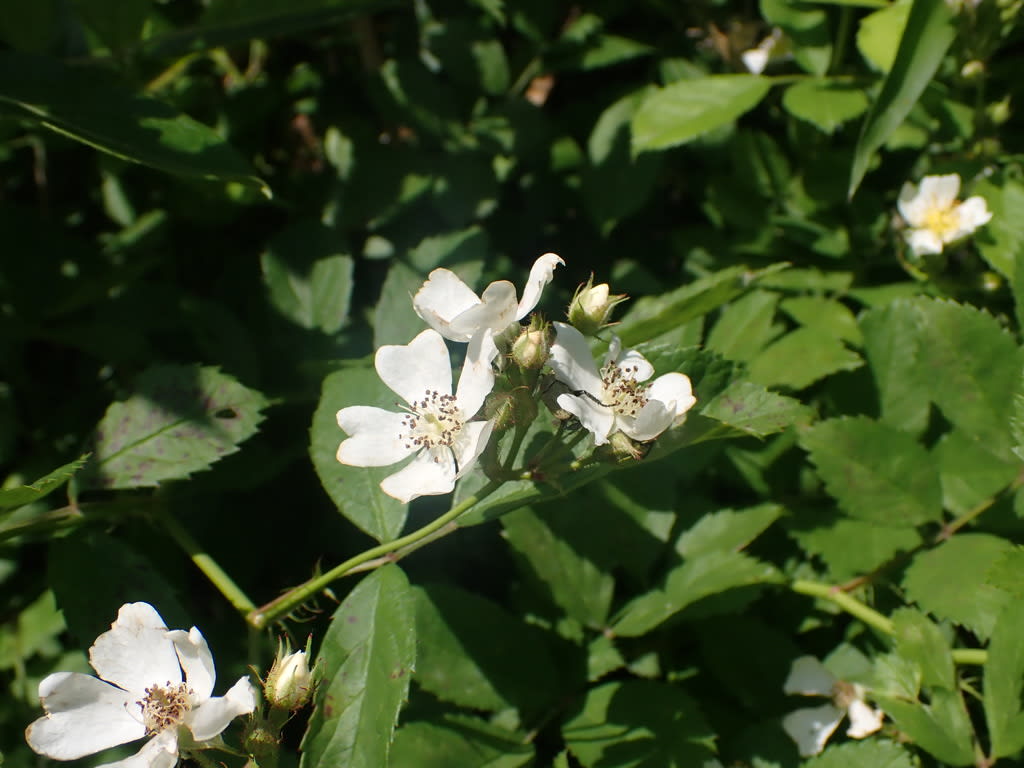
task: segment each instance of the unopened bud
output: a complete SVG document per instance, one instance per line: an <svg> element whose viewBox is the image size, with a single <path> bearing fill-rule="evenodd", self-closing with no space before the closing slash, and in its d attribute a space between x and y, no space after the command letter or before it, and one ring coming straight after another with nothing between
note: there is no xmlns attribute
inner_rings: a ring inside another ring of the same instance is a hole
<svg viewBox="0 0 1024 768"><path fill-rule="evenodd" d="M615 432L609 436L609 446L611 455L617 463L627 463L644 459L651 447L651 443L641 443L633 440L621 432Z"/></svg>
<svg viewBox="0 0 1024 768"><path fill-rule="evenodd" d="M545 365L550 354L551 339L550 328L541 326L535 327L533 322L530 327L524 330L513 343L511 351L512 360L522 369L533 370L538 370Z"/></svg>
<svg viewBox="0 0 1024 768"><path fill-rule="evenodd" d="M292 711L302 708L309 700L312 694L312 676L308 663L308 656L304 649L283 656L279 648L278 654L264 684L264 691L267 701L275 708Z"/></svg>
<svg viewBox="0 0 1024 768"><path fill-rule="evenodd" d="M964 64L961 69L960 76L966 80L976 79L984 75L986 71L985 63L979 60L973 59Z"/></svg>
<svg viewBox="0 0 1024 768"><path fill-rule="evenodd" d="M1009 95L1003 99L987 106L986 111L988 118L996 125L1002 125L1008 121L1011 115L1010 100Z"/></svg>
<svg viewBox="0 0 1024 768"><path fill-rule="evenodd" d="M584 335L594 335L603 328L608 326L611 313L614 307L629 298L625 295L611 295L608 284L593 285L593 274L586 284L579 287L576 292L568 310L568 318L570 323Z"/></svg>

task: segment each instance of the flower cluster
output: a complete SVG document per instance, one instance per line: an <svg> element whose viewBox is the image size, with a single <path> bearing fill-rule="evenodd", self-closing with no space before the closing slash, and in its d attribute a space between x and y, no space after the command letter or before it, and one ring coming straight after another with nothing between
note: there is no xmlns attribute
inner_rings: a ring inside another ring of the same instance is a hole
<svg viewBox="0 0 1024 768"><path fill-rule="evenodd" d="M388 466L412 457L411 461L381 482L383 492L405 503L420 496L448 493L479 458L495 430L495 419L481 416L482 407L495 386L496 371L511 362L525 373L513 388L530 390L545 367L570 390L557 397L558 405L593 435L595 445L603 445L620 432L630 441L647 442L679 423L696 401L688 378L680 373L668 373L647 384L655 370L637 350L624 350L615 336L599 370L583 334L593 335L608 327L612 308L627 297L610 293L607 284L593 285L593 278L577 291L567 312L571 324L556 323L553 342L550 325L535 317L526 329L519 324L537 305L556 268L565 262L550 252L535 260L520 299L509 281L491 282L479 296L450 270L435 268L411 301L417 314L430 326L408 344L382 346L375 355L375 367L383 383L404 401L399 412L370 406L349 406L337 412L338 425L349 436L339 444L337 460L346 465L365 467ZM454 394L450 359L445 339L466 344L465 358Z"/></svg>

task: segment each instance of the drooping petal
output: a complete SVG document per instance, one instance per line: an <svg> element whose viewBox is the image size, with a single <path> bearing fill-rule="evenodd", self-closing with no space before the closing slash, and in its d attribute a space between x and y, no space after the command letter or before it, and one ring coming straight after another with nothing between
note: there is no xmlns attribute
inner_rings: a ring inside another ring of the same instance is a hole
<svg viewBox="0 0 1024 768"><path fill-rule="evenodd" d="M951 208L955 202L960 188L960 178L958 174L948 174L944 175L926 176L922 179L919 190L919 196L926 201L929 208L936 208L945 210Z"/></svg>
<svg viewBox="0 0 1024 768"><path fill-rule="evenodd" d="M631 439L642 442L654 439L671 426L675 417L674 412L668 409L663 402L650 398L634 418L621 415L616 416L616 426Z"/></svg>
<svg viewBox="0 0 1024 768"><path fill-rule="evenodd" d="M693 394L691 380L683 373L671 372L658 377L648 388L646 394L649 400L656 400L662 402L673 414L672 425L678 425L688 410L696 404L696 399Z"/></svg>
<svg viewBox="0 0 1024 768"><path fill-rule="evenodd" d="M481 296L481 302L452 319L450 327L455 341L468 341L480 330L489 329L498 334L515 321L516 298L514 285L507 281L496 281L488 285Z"/></svg>
<svg viewBox="0 0 1024 768"><path fill-rule="evenodd" d="M522 295L515 313L514 320L521 320L538 304L544 288L552 279L554 270L558 265L564 265L564 261L557 255L553 253L547 253L538 258L534 263L527 281L523 289Z"/></svg>
<svg viewBox="0 0 1024 768"><path fill-rule="evenodd" d="M783 728L796 744L801 757L809 757L820 753L831 735L837 728L844 715L843 711L831 705L827 704L819 707L800 709L786 715L782 721Z"/></svg>
<svg viewBox="0 0 1024 768"><path fill-rule="evenodd" d="M379 485L386 494L406 503L422 495L435 495L449 493L454 489L456 475L455 460L450 450L440 450L433 452L423 449L412 461L400 470L384 479Z"/></svg>
<svg viewBox="0 0 1024 768"><path fill-rule="evenodd" d="M193 736L197 742L207 741L219 735L234 718L254 711L256 704L255 692L247 676L239 679L223 697L214 697L208 699L189 712L186 722Z"/></svg>
<svg viewBox="0 0 1024 768"><path fill-rule="evenodd" d="M466 424L453 445L457 467L457 478L462 476L465 472L469 470L483 451L491 435L493 423L489 421L476 421Z"/></svg>
<svg viewBox="0 0 1024 768"><path fill-rule="evenodd" d="M481 302L469 287L450 270L440 268L432 271L427 280L413 298L413 307L417 314L435 330L447 338L457 341L468 341L469 337L461 338L450 329L451 320Z"/></svg>
<svg viewBox="0 0 1024 768"><path fill-rule="evenodd" d="M57 760L72 760L145 737L145 730L135 696L94 677L78 673L60 672L48 676L39 683L39 695L46 714L31 724L26 731L26 739L30 747L38 753ZM132 712L139 715L138 719L132 716Z"/></svg>
<svg viewBox="0 0 1024 768"><path fill-rule="evenodd" d="M90 663L101 678L117 685L132 693L143 694L145 688L154 684L178 683L182 681L181 672L173 644L167 637L167 627L157 611L148 603L138 602L123 605L110 629L99 636L89 651Z"/></svg>
<svg viewBox="0 0 1024 768"><path fill-rule="evenodd" d="M195 697L194 701L203 702L211 696L215 684L216 672L212 656L207 643L198 628L192 627L189 632L175 630L169 633L183 670L185 680Z"/></svg>
<svg viewBox="0 0 1024 768"><path fill-rule="evenodd" d="M602 382L588 344L584 336L572 326L559 322L555 322L556 340L552 346L549 363L557 379L568 385L572 390L584 390L600 400L603 388Z"/></svg>
<svg viewBox="0 0 1024 768"><path fill-rule="evenodd" d="M797 658L793 661L789 675L785 681L783 690L787 694L794 694L826 696L832 696L834 687L837 681L834 675L814 656L806 655Z"/></svg>
<svg viewBox="0 0 1024 768"><path fill-rule="evenodd" d="M943 248L943 243L941 238L929 229L913 229L906 232L906 238L911 251L916 255L937 254L942 252Z"/></svg>
<svg viewBox="0 0 1024 768"><path fill-rule="evenodd" d="M608 442L608 437L616 422L616 418L612 409L593 400L590 396L565 393L558 396L557 402L560 407L577 417L584 428L588 430L593 436L595 445L602 445Z"/></svg>
<svg viewBox="0 0 1024 768"><path fill-rule="evenodd" d="M988 210L986 200L979 196L972 196L958 206L960 236L968 235L991 220L993 214Z"/></svg>
<svg viewBox="0 0 1024 768"><path fill-rule="evenodd" d="M443 338L436 330L424 330L407 345L387 345L379 348L375 357L375 368L386 385L410 404L422 398L427 391L434 391L443 395L451 394L451 371L449 354Z"/></svg>
<svg viewBox="0 0 1024 768"><path fill-rule="evenodd" d="M884 716L882 710L873 709L861 699L854 699L848 706L847 713L850 720L850 725L846 732L851 738L861 739L881 729Z"/></svg>
<svg viewBox="0 0 1024 768"><path fill-rule="evenodd" d="M337 452L337 460L343 464L362 467L385 466L398 462L412 453L416 448L399 439L404 430L403 423L406 413L388 411L370 406L351 406L337 412L337 423L350 437L341 443Z"/></svg>
<svg viewBox="0 0 1024 768"><path fill-rule="evenodd" d="M491 331L488 327L476 334L470 341L456 391L456 401L465 418L472 418L481 407L486 397L493 388L495 379L491 363L498 353Z"/></svg>
<svg viewBox="0 0 1024 768"><path fill-rule="evenodd" d="M144 745L138 753L125 759L97 766L97 768L174 768L178 758L178 746L177 729L169 728L157 734Z"/></svg>

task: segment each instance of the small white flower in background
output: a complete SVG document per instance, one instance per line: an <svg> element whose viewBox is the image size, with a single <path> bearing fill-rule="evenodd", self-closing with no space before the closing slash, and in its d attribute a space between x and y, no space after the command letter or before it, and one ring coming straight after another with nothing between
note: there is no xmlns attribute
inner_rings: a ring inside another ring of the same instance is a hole
<svg viewBox="0 0 1024 768"><path fill-rule="evenodd" d="M759 74L763 73L769 61L784 58L789 54L789 45L783 44L783 33L781 29L776 27L755 47L742 52L740 56L742 62L748 71L753 74Z"/></svg>
<svg viewBox="0 0 1024 768"><path fill-rule="evenodd" d="M391 465L416 453L410 463L381 482L380 487L387 494L406 503L422 495L433 495L451 492L457 479L471 467L486 446L492 430L491 421L471 421L494 386L494 374L490 363L498 353L489 329L475 336L469 345L456 393L452 395L452 373L449 354L443 338L435 330L424 330L407 345L386 345L377 350L374 365L383 382L408 403L400 413L369 406L348 406L337 413L338 424L350 437L340 444L336 458L343 464L363 467Z"/></svg>
<svg viewBox="0 0 1024 768"><path fill-rule="evenodd" d="M833 703L810 708L799 709L785 716L782 722L784 730L796 743L801 756L806 757L818 754L822 751L827 741L845 716L849 717L850 725L846 732L851 738L861 739L881 729L884 712L873 708L864 701L865 689L860 685L839 680L813 656L803 656L794 660L788 677L784 685L784 693L830 697Z"/></svg>
<svg viewBox="0 0 1024 768"><path fill-rule="evenodd" d="M653 366L636 350L622 350L619 339L614 337L599 371L585 338L576 328L556 321L556 341L552 346L549 362L557 378L574 391L557 396L558 405L578 418L583 426L593 434L596 446L607 443L611 434L618 431L639 442L652 440L668 428L679 424L688 410L696 403L689 378L681 373L666 373L649 384L644 384L654 373Z"/></svg>
<svg viewBox="0 0 1024 768"><path fill-rule="evenodd" d="M198 629L169 631L157 611L146 602L123 604L110 630L101 634L89 650L90 663L99 678L77 673L62 672L49 675L40 682L39 695L46 714L29 726L25 733L29 746L41 755L58 760L72 760L149 736L137 755L100 768L173 768L180 752L209 746L235 717L252 712L256 705L254 689L246 676L239 679L223 697L212 697L216 671L207 643Z"/></svg>
<svg viewBox="0 0 1024 768"><path fill-rule="evenodd" d="M987 208L986 200L979 196L973 196L962 202L957 201L961 181L957 173L939 176L925 176L918 187L908 182L902 188L898 202L899 212L910 228L904 234L914 255L940 254L944 246L970 235L978 228L991 220L992 214Z"/></svg>
<svg viewBox="0 0 1024 768"><path fill-rule="evenodd" d="M444 337L457 342L468 342L479 330L490 329L495 336L501 333L511 324L525 317L538 303L544 288L552 278L554 269L565 263L557 254L549 253L537 259L532 268L521 298L517 303L515 287L508 281L491 282L479 297L451 271L443 268L433 270L427 280L413 298L413 305L416 312L425 322Z"/></svg>

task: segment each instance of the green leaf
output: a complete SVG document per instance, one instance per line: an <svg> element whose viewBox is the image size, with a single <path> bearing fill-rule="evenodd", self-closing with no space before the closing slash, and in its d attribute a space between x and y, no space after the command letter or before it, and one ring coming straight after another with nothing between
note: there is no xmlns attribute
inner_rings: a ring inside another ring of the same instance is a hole
<svg viewBox="0 0 1024 768"><path fill-rule="evenodd" d="M1020 459L1015 456L1004 457L993 454L986 445L964 434L962 430L956 428L941 437L933 449L933 454L938 461L945 508L955 515L963 515L982 503L993 497L1015 480L1021 469Z"/></svg>
<svg viewBox="0 0 1024 768"><path fill-rule="evenodd" d="M905 572L903 586L909 599L917 603L920 608L941 619L946 619L967 627L983 641L990 636L998 615L1010 600L1010 595L987 582L986 577L992 564L1015 549L1006 539L983 533L961 533L943 543L934 549L918 554ZM955 579L950 579L949 574L957 574Z"/></svg>
<svg viewBox="0 0 1024 768"><path fill-rule="evenodd" d="M179 175L238 182L270 195L269 187L257 177L247 162L220 136L211 129L161 102L138 94L104 70L68 66L51 59L6 51L0 53L0 103L14 109L18 114L71 138L121 158Z"/></svg>
<svg viewBox="0 0 1024 768"><path fill-rule="evenodd" d="M397 565L391 564L377 569L363 579L336 610L317 657L320 679L314 698L314 709L301 745L302 755L299 765L303 768L332 765L354 768L376 768L387 765L393 732L402 703L407 697L417 649L413 600L406 577Z"/></svg>
<svg viewBox="0 0 1024 768"><path fill-rule="evenodd" d="M776 521L783 512L782 506L772 503L766 503L739 510L724 509L704 516L680 537L676 544L676 551L686 559L721 550L739 550L745 547Z"/></svg>
<svg viewBox="0 0 1024 768"><path fill-rule="evenodd" d="M349 255L339 252L338 233L316 222L300 220L273 239L261 257L263 277L273 305L286 317L306 329L317 329L329 334L337 332L347 320L353 285L353 260Z"/></svg>
<svg viewBox="0 0 1024 768"><path fill-rule="evenodd" d="M941 487L933 459L913 437L886 425L863 417L830 419L819 423L802 434L800 440L802 447L808 451L831 496L836 499L845 513L853 517L890 525L907 525L938 521L942 517Z"/></svg>
<svg viewBox="0 0 1024 768"><path fill-rule="evenodd" d="M956 691L957 683L955 670L949 644L937 626L919 612L908 608L903 608L893 612L892 617L897 651L905 659L911 660L916 663L921 671L921 682L928 687L937 686L952 691Z"/></svg>
<svg viewBox="0 0 1024 768"><path fill-rule="evenodd" d="M827 12L812 5L798 0L761 0L761 12L770 24L780 27L788 36L792 43L792 56L805 71L822 77L827 71L832 58L831 34Z"/></svg>
<svg viewBox="0 0 1024 768"><path fill-rule="evenodd" d="M912 758L911 754L895 742L869 739L861 742L850 742L830 747L822 754L804 763L802 768L913 768L917 764Z"/></svg>
<svg viewBox="0 0 1024 768"><path fill-rule="evenodd" d="M851 84L829 80L807 80L795 84L786 89L783 95L783 105L788 112L799 119L809 122L830 135L841 125L861 115L867 110L869 103L867 96L862 89Z"/></svg>
<svg viewBox="0 0 1024 768"><path fill-rule="evenodd" d="M733 435L747 435L763 437L780 432L791 426L808 423L813 417L813 410L795 399L767 391L762 386L749 382L738 382L731 385L712 400L700 411L702 416L713 419L730 428Z"/></svg>
<svg viewBox="0 0 1024 768"><path fill-rule="evenodd" d="M405 524L408 506L383 493L379 486L380 481L397 471L400 467L358 467L343 465L336 458L338 448L345 435L337 423L336 414L341 408L357 405L368 405L394 410L397 396L383 384L374 369L352 367L330 374L323 382L320 399L310 430L310 454L315 469L324 488L343 516L359 528L379 541L390 541L400 534Z"/></svg>
<svg viewBox="0 0 1024 768"><path fill-rule="evenodd" d="M1024 634L1024 603L1016 599L1000 614L995 624L987 651L984 673L983 700L990 739L992 757L1008 757L1024 749L1024 712L1021 707L1021 696L1024 689L1024 643L1020 642Z"/></svg>
<svg viewBox="0 0 1024 768"><path fill-rule="evenodd" d="M560 674L551 655L543 631L528 625L489 600L453 586L434 585L415 589L416 619L420 651L416 680L422 688L441 699L463 707L491 711L514 707L530 712L538 712L559 693Z"/></svg>
<svg viewBox="0 0 1024 768"><path fill-rule="evenodd" d="M54 593L48 588L37 598L24 607L0 634L0 670L24 670L24 663L38 652L60 647L57 637L67 629L64 618L56 603Z"/></svg>
<svg viewBox="0 0 1024 768"><path fill-rule="evenodd" d="M510 546L522 559L526 568L549 592L554 602L565 610L566 614L588 627L599 629L604 626L610 606L614 587L614 580L611 574L577 551L575 542L565 540L557 528L549 525L547 518L528 508L519 510L502 518L504 535Z"/></svg>
<svg viewBox="0 0 1024 768"><path fill-rule="evenodd" d="M620 612L611 629L617 636L632 637L643 635L661 624L688 606L702 599L733 589L779 581L781 577L774 567L736 551L713 550L689 559L671 569L666 576L663 587L653 589L629 602Z"/></svg>
<svg viewBox="0 0 1024 768"><path fill-rule="evenodd" d="M665 149L685 143L703 134L730 123L757 105L771 88L771 79L753 75L732 74L678 81L650 94L637 111L632 120L632 148L634 153Z"/></svg>
<svg viewBox="0 0 1024 768"><path fill-rule="evenodd" d="M914 0L892 68L887 75L878 98L874 102L862 128L854 153L848 194L852 198L868 168L871 158L908 115L941 63L956 34L954 14L946 0Z"/></svg>
<svg viewBox="0 0 1024 768"><path fill-rule="evenodd" d="M780 308L803 326L814 327L827 332L855 346L863 345L863 337L857 323L857 319L848 307L836 300L822 297L804 296L785 299Z"/></svg>
<svg viewBox="0 0 1024 768"><path fill-rule="evenodd" d="M892 718L900 730L915 744L941 761L953 766L975 766L973 743L973 728L958 692L935 688L927 705L917 702L910 702L876 694L875 699L888 716Z"/></svg>
<svg viewBox="0 0 1024 768"><path fill-rule="evenodd" d="M13 509L37 501L62 486L83 467L89 456L85 455L54 470L41 478L30 484L0 490L0 515L5 510Z"/></svg>
<svg viewBox="0 0 1024 768"><path fill-rule="evenodd" d="M1024 209L1024 182L1001 173L991 177L984 178L974 185L971 194L980 196L985 199L988 208L992 213L992 219L974 239L980 253L990 266L1011 281L1017 282L1017 258L1024 247L1024 221L1015 213Z"/></svg>
<svg viewBox="0 0 1024 768"><path fill-rule="evenodd" d="M784 325L774 322L775 310L780 298L779 294L769 291L754 290L740 297L723 307L705 342L707 348L731 360L748 361L757 355L773 340L784 332Z"/></svg>
<svg viewBox="0 0 1024 768"><path fill-rule="evenodd" d="M892 427L914 434L920 434L926 427L930 409L928 398L921 395L928 385L923 381L919 359L920 340L913 305L906 301L897 301L891 304L873 309L863 314L860 319L860 326L864 336L864 349L881 401L881 420Z"/></svg>
<svg viewBox="0 0 1024 768"><path fill-rule="evenodd" d="M828 567L831 580L841 582L872 571L891 560L899 553L912 551L923 541L915 527L888 527L873 521L848 518L839 518L807 528L800 526L790 531L790 535L794 537L808 554L817 555Z"/></svg>
<svg viewBox="0 0 1024 768"><path fill-rule="evenodd" d="M859 25L856 37L857 46L862 55L876 70L887 73L891 70L896 57L902 35L907 23L912 4L908 1L894 3L862 18Z"/></svg>
<svg viewBox="0 0 1024 768"><path fill-rule="evenodd" d="M121 0L74 0L74 4L88 25L104 43L114 52L121 52L134 46L139 39L152 7L149 3L139 2L121 2Z"/></svg>
<svg viewBox="0 0 1024 768"><path fill-rule="evenodd" d="M511 733L484 721L466 716L449 715L440 723L417 721L404 726L397 732L388 768L451 768L455 766L478 766L482 768L517 768L530 764L534 756L534 750L523 735Z"/></svg>
<svg viewBox="0 0 1024 768"><path fill-rule="evenodd" d="M111 405L96 429L92 456L82 472L79 482L83 488L131 488L155 486L165 481L188 478L193 472L205 470L225 456L236 452L240 443L254 435L268 401L258 391L250 389L213 367L158 365L149 368L139 376L128 399Z"/></svg>
<svg viewBox="0 0 1024 768"><path fill-rule="evenodd" d="M609 683L589 690L577 713L562 725L562 734L569 749L585 768L626 768L631 765L647 768L692 768L714 758L714 733L703 716L696 702L681 687L653 681L632 680Z"/></svg>
<svg viewBox="0 0 1024 768"><path fill-rule="evenodd" d="M796 329L772 343L750 362L750 376L754 381L767 387L785 386L795 390L804 389L819 380L840 371L854 370L863 365L862 359L828 331L817 327L806 327Z"/></svg>
<svg viewBox="0 0 1024 768"><path fill-rule="evenodd" d="M425 276L401 262L396 261L391 264L381 290L380 299L374 311L374 347L378 348L384 345L394 344L405 345L427 326L418 316L412 305L412 298L425 281Z"/></svg>

